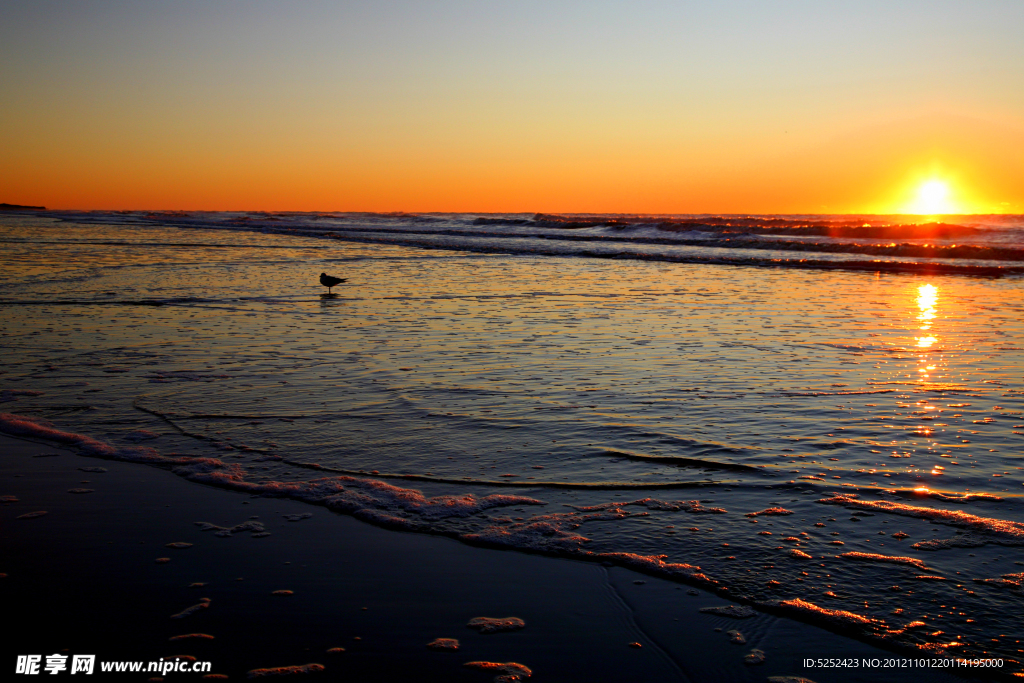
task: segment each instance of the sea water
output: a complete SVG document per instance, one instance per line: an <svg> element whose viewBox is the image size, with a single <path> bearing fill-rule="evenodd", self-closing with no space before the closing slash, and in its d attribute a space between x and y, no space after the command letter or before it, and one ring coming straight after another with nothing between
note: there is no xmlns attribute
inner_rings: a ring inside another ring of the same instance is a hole
<svg viewBox="0 0 1024 683"><path fill-rule="evenodd" d="M900 244L979 247L987 258L906 257L833 251L802 251L663 243L667 239L723 241L735 235L666 231L647 223L629 224L641 241L622 241L620 224L562 228L528 217L394 215L53 213L0 216L1 431L70 444L88 455L168 466L189 479L261 495L289 496L394 528L450 535L464 540L619 564L712 590L743 603L944 657L1003 657L1006 671L1021 671L1024 465L1024 284L1021 221L991 219L968 237L910 238ZM774 235L760 230L756 239L854 245L878 242L853 236ZM348 279L325 298L320 272ZM871 272L862 263L903 264Z"/></svg>

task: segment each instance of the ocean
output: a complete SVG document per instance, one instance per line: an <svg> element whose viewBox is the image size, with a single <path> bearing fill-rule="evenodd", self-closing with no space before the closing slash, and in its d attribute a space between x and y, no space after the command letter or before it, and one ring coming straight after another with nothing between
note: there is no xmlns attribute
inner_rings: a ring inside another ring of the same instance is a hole
<svg viewBox="0 0 1024 683"><path fill-rule="evenodd" d="M639 216L185 212L37 212L0 214L1 432L74 445L85 455L159 465L195 482L323 506L387 528L445 535L474 543L617 564L712 591L744 604L929 657L1001 658L1006 672L1022 672L1024 494L1024 216L949 217L929 225L886 216ZM320 272L348 279L325 297Z"/></svg>

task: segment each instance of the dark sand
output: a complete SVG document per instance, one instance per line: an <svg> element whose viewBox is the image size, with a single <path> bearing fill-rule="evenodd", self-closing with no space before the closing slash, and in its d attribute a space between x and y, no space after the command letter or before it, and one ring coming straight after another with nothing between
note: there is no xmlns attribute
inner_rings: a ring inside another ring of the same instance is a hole
<svg viewBox="0 0 1024 683"><path fill-rule="evenodd" d="M716 596L626 570L584 562L469 546L447 538L390 531L294 501L258 498L199 485L152 467L87 458L52 446L0 436L0 495L15 495L19 501L0 505L0 527L3 531L0 589L5 611L4 666L13 669L17 654L96 654L98 660L152 660L183 653L213 662L213 671L240 681L253 668L320 663L327 668L312 679L358 682L418 681L489 682L495 673L462 667L468 661L520 662L533 670L531 681L635 682L640 681L765 681L775 675L803 676L815 681L953 681L962 679L935 670L806 670L800 661L805 657L890 658L900 656L800 623L765 614L741 620L698 613L701 607L730 604ZM199 530L196 521L231 527L257 515L272 535L254 539L248 531L224 538ZM472 617L523 618L525 629L482 636L465 625ZM458 652L434 651L425 646L436 638L458 638L462 645ZM97 674L89 680L148 680L150 674ZM741 659L755 647L766 653L766 663L747 667ZM168 642L172 636L197 632L213 635L215 639ZM169 618L203 599L211 605L179 620ZM726 632L736 628L746 636L746 645L732 645ZM201 680L198 674L170 674L166 680ZM49 513L31 520L15 517L38 509ZM312 517L291 523L283 515L313 513ZM79 467L105 467L106 473L82 472ZM94 488L92 493L69 494L72 488ZM194 544L182 549L166 547L175 541Z"/></svg>

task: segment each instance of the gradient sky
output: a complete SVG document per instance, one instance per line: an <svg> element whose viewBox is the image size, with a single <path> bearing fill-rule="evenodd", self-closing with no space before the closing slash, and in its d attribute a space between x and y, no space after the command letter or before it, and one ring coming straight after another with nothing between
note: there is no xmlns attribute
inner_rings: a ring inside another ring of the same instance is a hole
<svg viewBox="0 0 1024 683"><path fill-rule="evenodd" d="M0 202L45 205L50 208L555 212L894 212L909 205L919 184L931 178L949 182L952 202L965 212L1024 212L1024 1L795 1L429 1L0 0Z"/></svg>

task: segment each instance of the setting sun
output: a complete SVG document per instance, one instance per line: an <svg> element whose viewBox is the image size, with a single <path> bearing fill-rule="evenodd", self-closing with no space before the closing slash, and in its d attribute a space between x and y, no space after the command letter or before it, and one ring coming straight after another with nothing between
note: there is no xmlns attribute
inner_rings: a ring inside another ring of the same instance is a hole
<svg viewBox="0 0 1024 683"><path fill-rule="evenodd" d="M951 190L949 184L941 180L933 179L923 182L917 189L915 199L907 209L907 213L926 215L936 215L958 213L958 210L950 199Z"/></svg>

